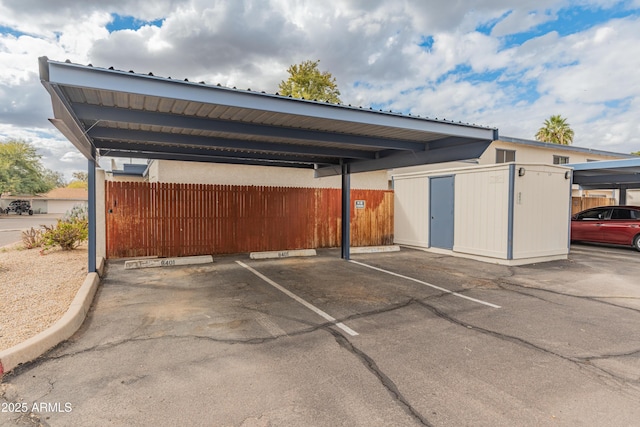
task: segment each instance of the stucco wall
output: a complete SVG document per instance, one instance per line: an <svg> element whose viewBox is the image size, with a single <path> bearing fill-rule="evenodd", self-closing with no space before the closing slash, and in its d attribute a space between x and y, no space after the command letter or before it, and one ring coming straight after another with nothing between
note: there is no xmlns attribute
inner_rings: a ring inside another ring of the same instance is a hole
<svg viewBox="0 0 640 427"><path fill-rule="evenodd" d="M580 163L595 160L612 160L624 158L623 156L609 155L579 151L575 151L564 149L560 146L544 147L526 145L526 144L508 142L499 140L492 143L478 160L478 165L488 165L496 163L496 149L513 150L516 152L515 162L521 163L553 164L553 155L568 157L570 163ZM392 174L397 174L465 167L471 166L470 162L450 162L438 164L416 166L412 167L395 169Z"/></svg>
<svg viewBox="0 0 640 427"><path fill-rule="evenodd" d="M221 164L175 161L157 160L152 162L149 168L148 178L149 182L183 183L235 185L281 186L311 188L341 188L341 176L314 178L314 170L308 169ZM364 189L387 190L389 184L386 170L377 172L351 174L351 189Z"/></svg>

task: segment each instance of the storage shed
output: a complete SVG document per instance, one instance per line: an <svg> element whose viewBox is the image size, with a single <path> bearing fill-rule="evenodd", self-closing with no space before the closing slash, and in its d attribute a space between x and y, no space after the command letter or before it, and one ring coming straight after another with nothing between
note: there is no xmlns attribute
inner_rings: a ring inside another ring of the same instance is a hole
<svg viewBox="0 0 640 427"><path fill-rule="evenodd" d="M395 243L468 258L508 265L519 265L567 258L569 247L571 200L571 168L552 165L507 163L503 164L393 175L395 195L394 222Z"/></svg>

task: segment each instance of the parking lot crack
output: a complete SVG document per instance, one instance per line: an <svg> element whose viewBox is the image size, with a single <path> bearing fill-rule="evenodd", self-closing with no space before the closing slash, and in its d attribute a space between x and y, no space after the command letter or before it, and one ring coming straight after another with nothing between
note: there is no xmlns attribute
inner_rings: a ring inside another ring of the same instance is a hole
<svg viewBox="0 0 640 427"><path fill-rule="evenodd" d="M501 281L498 285L501 289L540 299L546 302L553 302L536 296L529 293L512 289L508 289L507 286L511 286L525 290L530 290L544 292L565 297L582 299L611 306L622 309L640 313L640 309L613 303L605 300L614 298L625 299L639 299L635 297L615 296L604 296L582 295L571 294L548 289L524 285L506 281Z"/></svg>
<svg viewBox="0 0 640 427"><path fill-rule="evenodd" d="M626 383L630 383L629 379L615 374L590 363L589 361L599 357L569 357L540 346L516 336L509 335L499 332L469 324L447 314L423 301L417 300L415 302L439 317L449 322L464 328L484 334L492 336L501 340L512 342L519 345L560 358L581 368L590 367L614 379ZM640 351L634 351L628 354L611 355L611 357L615 357L632 356L640 353Z"/></svg>
<svg viewBox="0 0 640 427"><path fill-rule="evenodd" d="M577 357L574 359L584 361L603 360L620 358L629 357L640 356L640 350L636 350L624 353L609 354L594 356L589 356Z"/></svg>
<svg viewBox="0 0 640 427"><path fill-rule="evenodd" d="M324 329L332 334L339 345L357 357L362 363L380 382L397 403L414 419L423 426L433 426L418 410L414 408L404 395L400 391L395 383L383 372L372 358L363 351L359 349L346 337L339 332L328 327Z"/></svg>

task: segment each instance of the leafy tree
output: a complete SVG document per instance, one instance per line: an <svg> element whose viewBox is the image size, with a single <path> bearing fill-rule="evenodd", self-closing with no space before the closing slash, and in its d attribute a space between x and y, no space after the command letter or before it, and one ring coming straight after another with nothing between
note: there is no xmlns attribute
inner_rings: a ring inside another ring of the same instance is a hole
<svg viewBox="0 0 640 427"><path fill-rule="evenodd" d="M569 145L573 142L574 133L566 119L561 117L561 115L552 115L550 118L545 120L544 126L540 128L536 134L535 138L540 141L564 145Z"/></svg>
<svg viewBox="0 0 640 427"><path fill-rule="evenodd" d="M633 152L630 154L640 156L640 151L635 151L637 152Z"/></svg>
<svg viewBox="0 0 640 427"><path fill-rule="evenodd" d="M335 79L330 72L321 72L318 68L319 60L314 61L308 60L300 64L292 65L288 68L289 78L279 84L279 94L286 96L291 96L295 98L302 98L310 100L325 101L333 103L342 103L339 97L340 93Z"/></svg>
<svg viewBox="0 0 640 427"><path fill-rule="evenodd" d="M88 172L84 171L75 171L77 172L73 172L72 175L73 180L83 182L88 182Z"/></svg>
<svg viewBox="0 0 640 427"><path fill-rule="evenodd" d="M88 187L88 172L80 171L75 171L77 172L73 172L72 177L73 177L72 181L68 184L67 188L82 188L87 189Z"/></svg>
<svg viewBox="0 0 640 427"><path fill-rule="evenodd" d="M79 188L88 189L88 182L85 182L74 180L67 185L67 188Z"/></svg>
<svg viewBox="0 0 640 427"><path fill-rule="evenodd" d="M63 173L54 171L46 168L43 172L43 177L48 186L52 188L65 187L68 183L65 181Z"/></svg>
<svg viewBox="0 0 640 427"><path fill-rule="evenodd" d="M0 142L0 194L7 192L11 192L21 194L32 194L45 192L54 187L47 181L45 176L46 172L40 161L41 157L33 146L27 142L18 140L9 140L4 142Z"/></svg>

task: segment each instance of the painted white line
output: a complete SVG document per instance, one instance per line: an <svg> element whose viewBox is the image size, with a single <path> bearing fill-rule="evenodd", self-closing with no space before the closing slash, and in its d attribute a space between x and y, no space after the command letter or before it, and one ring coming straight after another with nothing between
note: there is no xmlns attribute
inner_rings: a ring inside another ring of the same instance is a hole
<svg viewBox="0 0 640 427"><path fill-rule="evenodd" d="M236 261L236 263L248 270L260 278L288 296L335 325L353 337L359 335L359 334L347 326L337 320L328 314L296 295L251 267L240 261Z"/></svg>
<svg viewBox="0 0 640 427"><path fill-rule="evenodd" d="M434 285L427 282L386 270L356 261L352 260L348 261L371 269L385 273L421 284L455 296L475 302L481 304L494 308L500 308L502 307L482 300L477 299Z"/></svg>

